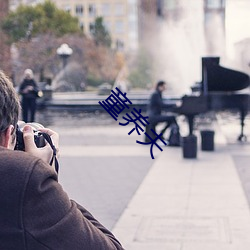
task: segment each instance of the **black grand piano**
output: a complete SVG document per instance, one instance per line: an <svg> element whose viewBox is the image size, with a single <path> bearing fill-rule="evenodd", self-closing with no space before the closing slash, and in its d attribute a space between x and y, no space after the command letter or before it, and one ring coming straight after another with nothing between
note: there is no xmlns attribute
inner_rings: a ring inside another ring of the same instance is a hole
<svg viewBox="0 0 250 250"><path fill-rule="evenodd" d="M246 136L244 134L244 121L249 109L249 93L243 93L249 87L250 81L249 76L245 73L223 67L219 65L220 57L202 57L202 81L192 88L194 95L186 95L182 97L182 104L174 110L174 111L187 117L189 125L189 134L192 135L193 131L194 119L196 115L210 111L235 110L240 113L241 131L238 140L241 141L246 140ZM194 94L198 91L198 93Z"/></svg>

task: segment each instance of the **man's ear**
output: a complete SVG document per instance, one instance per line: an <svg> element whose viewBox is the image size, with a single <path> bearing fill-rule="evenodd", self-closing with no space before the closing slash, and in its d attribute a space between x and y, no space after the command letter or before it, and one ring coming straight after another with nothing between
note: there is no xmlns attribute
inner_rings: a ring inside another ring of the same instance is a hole
<svg viewBox="0 0 250 250"><path fill-rule="evenodd" d="M13 133L14 127L15 126L11 125L5 130L4 135L2 139L2 146L7 148L10 149L14 149L13 138Z"/></svg>

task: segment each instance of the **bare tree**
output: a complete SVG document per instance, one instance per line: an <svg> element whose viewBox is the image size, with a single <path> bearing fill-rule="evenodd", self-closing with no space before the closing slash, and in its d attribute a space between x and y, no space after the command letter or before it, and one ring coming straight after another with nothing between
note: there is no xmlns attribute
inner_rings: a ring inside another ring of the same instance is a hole
<svg viewBox="0 0 250 250"><path fill-rule="evenodd" d="M97 46L93 40L87 38L83 35L78 34L72 35L66 35L60 38L57 37L51 34L44 34L32 39L30 42L24 41L16 43L17 52L17 56L13 63L15 64L16 78L19 83L25 68L32 68L37 77L40 79L44 76L54 78L62 69L61 60L56 53L57 48L63 43L67 43L74 50L69 60L69 64L71 62L78 64L78 68L74 66L74 70L79 69L81 76L84 71L84 80L87 84L91 84L91 79L94 78L99 83L104 81L113 82L121 67L119 61L115 52L104 46Z"/></svg>

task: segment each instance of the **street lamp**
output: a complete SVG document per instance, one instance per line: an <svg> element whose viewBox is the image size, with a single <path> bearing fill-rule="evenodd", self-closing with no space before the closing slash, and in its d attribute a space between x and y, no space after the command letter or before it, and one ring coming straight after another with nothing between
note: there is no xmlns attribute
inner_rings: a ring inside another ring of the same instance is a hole
<svg viewBox="0 0 250 250"><path fill-rule="evenodd" d="M72 48L70 48L68 44L64 43L57 49L57 54L62 58L63 62L63 67L64 69L67 63L67 60L69 57L73 52Z"/></svg>

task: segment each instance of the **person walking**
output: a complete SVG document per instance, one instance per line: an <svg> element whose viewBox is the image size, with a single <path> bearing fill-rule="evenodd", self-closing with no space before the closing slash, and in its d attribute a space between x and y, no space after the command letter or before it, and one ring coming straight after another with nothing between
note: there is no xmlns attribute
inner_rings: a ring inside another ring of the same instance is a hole
<svg viewBox="0 0 250 250"><path fill-rule="evenodd" d="M37 84L34 79L33 72L31 69L26 69L24 73L24 78L21 84L19 89L19 93L22 97L22 103L21 101L22 109L22 117L24 122L33 122L35 121L36 105L37 107L36 100L38 96L38 88Z"/></svg>

